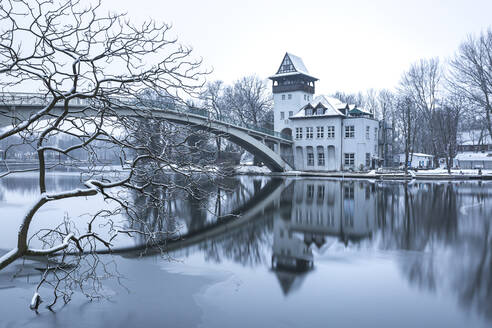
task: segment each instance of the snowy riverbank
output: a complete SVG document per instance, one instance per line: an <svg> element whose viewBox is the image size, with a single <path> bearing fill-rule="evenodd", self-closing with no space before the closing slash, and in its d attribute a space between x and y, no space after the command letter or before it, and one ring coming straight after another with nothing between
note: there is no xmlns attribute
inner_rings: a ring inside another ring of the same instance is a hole
<svg viewBox="0 0 492 328"><path fill-rule="evenodd" d="M476 169L453 169L450 175L446 169L440 168L428 170L410 171L407 177L402 170L374 170L362 172L339 171L333 172L311 171L299 171L275 172L271 172L266 166L240 165L234 168L235 173L239 175L262 175L285 176L314 177L354 178L387 179L401 180L416 179L438 179L446 180L451 179L455 180L466 179L477 179L492 180L492 170L483 170L480 172Z"/></svg>

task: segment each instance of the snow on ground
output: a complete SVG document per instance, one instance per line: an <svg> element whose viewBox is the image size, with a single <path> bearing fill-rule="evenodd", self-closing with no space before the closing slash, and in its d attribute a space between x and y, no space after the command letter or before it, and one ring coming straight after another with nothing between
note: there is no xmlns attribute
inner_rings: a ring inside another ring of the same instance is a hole
<svg viewBox="0 0 492 328"><path fill-rule="evenodd" d="M448 173L447 169L443 168L434 168L436 169L424 170L420 170L415 173L418 175L433 175L448 174ZM479 170L477 169L452 169L450 174L457 175L475 175L479 174ZM492 175L492 170L482 169L482 175Z"/></svg>
<svg viewBox="0 0 492 328"><path fill-rule="evenodd" d="M246 165L239 165L234 168L234 169L237 174L267 174L271 173L270 168L269 170L266 166L258 167L260 166Z"/></svg>

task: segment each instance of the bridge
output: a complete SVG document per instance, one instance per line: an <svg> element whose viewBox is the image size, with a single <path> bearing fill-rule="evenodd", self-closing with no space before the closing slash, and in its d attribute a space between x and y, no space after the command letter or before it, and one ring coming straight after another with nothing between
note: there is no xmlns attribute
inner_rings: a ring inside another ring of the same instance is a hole
<svg viewBox="0 0 492 328"><path fill-rule="evenodd" d="M169 103L165 108L132 105L131 98L114 98L118 104L118 115L132 117L142 117L146 113L151 114L153 118L161 118L174 123L186 125L218 135L224 136L232 142L240 146L255 156L267 166L272 172L282 172L292 170L293 157L292 148L293 141L291 136L281 134L277 132L250 124L245 124L227 117L215 117L208 111L187 106L177 106ZM21 123L44 108L50 99L43 94L33 93L2 93L0 97L0 128ZM73 99L70 103L70 109L69 116L76 117L88 117L97 115L97 109L91 109L89 99ZM58 103L50 110L49 115L45 115L40 119L47 119L61 114L63 110L62 103Z"/></svg>
<svg viewBox="0 0 492 328"><path fill-rule="evenodd" d="M162 240L156 245L139 244L126 247L99 250L97 254L118 254L128 258L135 257L150 256L162 253L163 250L168 253L173 253L174 255L181 250L199 245L200 244L240 230L249 225L253 224L257 220L265 217L266 214L272 213L278 211L280 205L279 201L281 193L292 183L292 180L276 179L272 179L257 193L243 205L226 215L219 217L216 222L200 229L201 230L189 232L181 236Z"/></svg>

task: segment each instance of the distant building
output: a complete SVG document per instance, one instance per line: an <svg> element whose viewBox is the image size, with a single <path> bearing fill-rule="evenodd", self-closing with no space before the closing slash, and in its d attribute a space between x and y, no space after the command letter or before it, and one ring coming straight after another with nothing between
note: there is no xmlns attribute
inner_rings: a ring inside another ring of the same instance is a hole
<svg viewBox="0 0 492 328"><path fill-rule="evenodd" d="M309 74L301 58L286 52L277 73L269 78L273 81L274 115L274 130L293 137L294 143L294 168L300 170L331 171L353 169L368 169L379 165L381 156L386 156L378 151L379 139L379 123L372 113L352 105L344 103L335 98L322 95L315 96L315 83L318 79Z"/></svg>
<svg viewBox="0 0 492 328"><path fill-rule="evenodd" d="M470 130L468 131L464 131L458 134L457 141L457 148L458 152L471 152L488 151L492 151L492 139L487 130Z"/></svg>
<svg viewBox="0 0 492 328"><path fill-rule="evenodd" d="M409 156L409 167L416 168L432 168L433 166L433 158L434 156L428 154L418 153L410 153ZM395 164L402 165L406 164L405 163L405 153L403 153L395 156Z"/></svg>
<svg viewBox="0 0 492 328"><path fill-rule="evenodd" d="M480 152L461 152L463 153L458 153L454 160L455 164L462 169L492 169L492 153Z"/></svg>

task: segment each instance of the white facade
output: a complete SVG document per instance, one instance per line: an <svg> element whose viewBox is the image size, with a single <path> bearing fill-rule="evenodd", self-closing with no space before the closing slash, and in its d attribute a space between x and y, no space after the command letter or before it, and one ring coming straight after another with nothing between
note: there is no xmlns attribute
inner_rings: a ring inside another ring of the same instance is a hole
<svg viewBox="0 0 492 328"><path fill-rule="evenodd" d="M454 160L460 169L492 169L492 153L480 152L464 152L462 153L458 153Z"/></svg>
<svg viewBox="0 0 492 328"><path fill-rule="evenodd" d="M410 153L409 156L409 167L416 168L429 168L433 167L433 156L428 154L418 153ZM403 165L404 165L405 161L405 154L403 153L396 156L398 164Z"/></svg>
<svg viewBox="0 0 492 328"><path fill-rule="evenodd" d="M307 104L312 97L312 95L304 91L291 91L293 92L278 93L273 95L274 105L274 129L279 132L286 133L285 129L292 129L292 122L289 118L296 114L299 108L300 108Z"/></svg>
<svg viewBox="0 0 492 328"><path fill-rule="evenodd" d="M376 166L378 156L378 136L379 122L374 119L372 114L353 105L343 103L337 99L322 95L314 97L314 83L317 79L309 75L301 59L291 54L286 53L279 69L274 76L270 77L273 81L274 109L274 130L281 133L291 135L294 141L293 150L295 170L330 171L367 169Z"/></svg>

